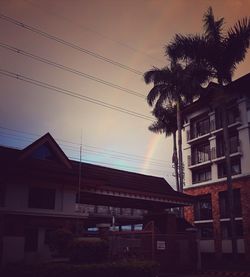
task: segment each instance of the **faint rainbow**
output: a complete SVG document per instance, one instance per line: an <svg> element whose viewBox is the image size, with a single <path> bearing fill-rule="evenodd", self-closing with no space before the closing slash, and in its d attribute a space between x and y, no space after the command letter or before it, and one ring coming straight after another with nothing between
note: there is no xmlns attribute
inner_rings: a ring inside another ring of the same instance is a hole
<svg viewBox="0 0 250 277"><path fill-rule="evenodd" d="M150 140L148 144L147 151L146 153L144 162L142 168L143 170L147 170L149 169L150 159L152 159L153 156L156 150L160 140L161 136L157 135L153 136Z"/></svg>

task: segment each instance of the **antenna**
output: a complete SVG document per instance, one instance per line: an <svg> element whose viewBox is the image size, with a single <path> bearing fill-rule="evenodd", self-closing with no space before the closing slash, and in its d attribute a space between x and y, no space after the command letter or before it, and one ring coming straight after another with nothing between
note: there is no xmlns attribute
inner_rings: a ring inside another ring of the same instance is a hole
<svg viewBox="0 0 250 277"><path fill-rule="evenodd" d="M82 171L82 128L81 131L81 135L80 150L80 155L79 159L80 157L79 161L80 159L79 166L79 172L78 187L78 204L80 204L80 197L81 187Z"/></svg>
<svg viewBox="0 0 250 277"><path fill-rule="evenodd" d="M80 149L79 166L78 183L78 192L77 203L78 201L77 206L78 206L77 211L80 212L81 212L80 204L81 196L80 197L81 190L82 168L82 128L81 131L81 136ZM77 234L81 233L78 231L80 231L79 220L77 216L76 225L76 234Z"/></svg>

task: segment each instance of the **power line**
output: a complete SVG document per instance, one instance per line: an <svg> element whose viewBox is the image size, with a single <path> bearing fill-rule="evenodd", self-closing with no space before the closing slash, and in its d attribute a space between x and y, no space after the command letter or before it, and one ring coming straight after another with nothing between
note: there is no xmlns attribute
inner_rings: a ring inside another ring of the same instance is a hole
<svg viewBox="0 0 250 277"><path fill-rule="evenodd" d="M80 28L92 33L93 33L101 37L106 40L108 40L121 46L125 48L127 48L135 52L137 52L152 60L152 59L159 62L161 62L163 61L155 57L140 49L138 49L124 42L117 40L114 39L96 30L89 27L87 27L81 24L78 24L71 19L66 17L61 14L57 14L57 13L53 11L53 13L50 9L46 9L40 5L38 4L41 4L37 2L35 3L31 1L27 0L22 0L34 6L38 9L42 10L46 12L46 16L49 13L53 15L53 17L57 17L65 21L71 22L71 24L77 25L79 29Z"/></svg>
<svg viewBox="0 0 250 277"><path fill-rule="evenodd" d="M143 76L143 72L113 60L99 54L86 49L79 46L70 42L64 40L58 37L51 35L50 34L31 26L23 23L13 18L3 15L5 14L0 14L0 19L2 19L11 23L19 27L21 27L28 30L47 38L67 46L86 54L96 58L97 59L102 60L113 65L141 76Z"/></svg>
<svg viewBox="0 0 250 277"><path fill-rule="evenodd" d="M96 164L103 165L115 166L116 167L133 169L143 171L143 169L139 167L134 166L124 165L117 164L99 161L91 159L85 159L87 158L83 159L82 160L82 161ZM3 135L12 136L15 138L11 138L17 140L20 142L20 139L26 141L24 142L31 141L33 140L31 138L23 137L15 135L7 134L1 134ZM171 176L173 175L165 174L167 170L163 170L155 168L147 168L147 170L152 171L163 173L167 176ZM79 157L75 157L80 153L77 153L76 156L68 156L69 159L73 159L74 160L79 161ZM19 145L18 149L21 149ZM83 151L86 152L86 149ZM79 148L78 151L76 152L79 152ZM168 171L171 172L172 170Z"/></svg>
<svg viewBox="0 0 250 277"><path fill-rule="evenodd" d="M87 145L83 145L84 148L86 152L92 153L100 155L111 155L109 156L117 159L130 161L137 162L148 162L152 164L153 165L164 167L166 166L166 163L172 164L172 162L166 160L152 159L146 158L142 156L131 154L129 154L108 149ZM33 140L36 139L42 135L40 135L36 134L17 130L0 126L0 129L27 135L32 136L32 138L27 136L12 134L14 133L7 133L3 131L0 131L2 134L20 138L31 141L35 141ZM55 139L58 141L74 144L78 145L76 146L70 146L63 143L59 144L64 147L62 148L67 148L68 150L76 152L80 152L78 147L80 144L58 138ZM124 156L117 156L113 154L116 153L121 154ZM95 150L90 150L92 148L97 149L101 149L101 151ZM142 158L137 158L140 157Z"/></svg>
<svg viewBox="0 0 250 277"><path fill-rule="evenodd" d="M165 160L150 158L146 158L143 156L127 153L116 151L109 149L105 149L107 148L93 146L85 144L83 145L85 149L88 148L99 149L104 152L107 152L107 154L111 154L116 153L114 154L119 154L130 157L134 157L140 161L144 161L150 162L150 161L154 162L163 163L161 164L169 163L173 164L171 163L173 162ZM22 133L22 134L32 136L32 138L25 137L28 139L32 141L34 138L38 138L42 135L28 132L26 132L14 129L8 128L1 126L0 125L0 129L6 130L11 132ZM71 146L64 144L61 143L61 145L65 145L68 147L72 147L72 149L78 149L79 143L74 142L62 139L57 137L56 140L56 141L60 141L66 143L77 145L78 146ZM101 153L100 151L96 151L96 153L100 154ZM14 133L13 136L15 136Z"/></svg>
<svg viewBox="0 0 250 277"><path fill-rule="evenodd" d="M117 156L113 155L113 156L108 153L90 150L84 147L84 152L89 154L90 155L96 155L105 157L117 160L123 161L134 162L132 163L144 162L144 160L139 160L128 156L128 157ZM22 136L22 137L12 134L6 133L0 131L1 135L7 137L5 136L12 138L10 139L20 140L20 139L26 142L28 141L30 142L35 141L31 138L26 137ZM76 147L74 147L63 144L60 143L60 146L65 150L70 151L70 153L75 155L79 155L79 149ZM166 165L161 164L149 161L149 164L152 166L162 167L166 168Z"/></svg>
<svg viewBox="0 0 250 277"><path fill-rule="evenodd" d="M60 69L77 75L105 85L119 90L123 91L141 98L145 99L144 95L138 92L118 85L104 80L88 74L82 72L77 70L55 62L50 60L33 54L20 49L7 44L3 43L0 42L0 47L6 49L15 53L23 55L30 58L44 63L55 67Z"/></svg>
<svg viewBox="0 0 250 277"><path fill-rule="evenodd" d="M66 89L55 86L47 83L30 78L20 74L15 73L2 69L0 69L0 74L29 83L33 84L37 86L41 87L54 91L82 100L82 101L86 101L97 105L124 113L130 115L150 121L154 121L151 117L129 110L111 104L86 96L80 94L76 92Z"/></svg>

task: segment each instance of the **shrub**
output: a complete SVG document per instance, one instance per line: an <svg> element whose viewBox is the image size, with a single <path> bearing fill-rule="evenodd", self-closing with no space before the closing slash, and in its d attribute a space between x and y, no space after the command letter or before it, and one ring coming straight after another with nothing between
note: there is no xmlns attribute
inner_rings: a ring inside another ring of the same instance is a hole
<svg viewBox="0 0 250 277"><path fill-rule="evenodd" d="M108 256L108 251L109 249L108 242L104 240L98 239L88 238L90 239L77 239L72 242L70 249L70 260L74 263L99 263L107 260Z"/></svg>
<svg viewBox="0 0 250 277"><path fill-rule="evenodd" d="M52 251L56 251L59 255L63 256L67 256L69 248L73 240L73 235L71 231L62 228L54 231L52 231L49 233L48 242L49 246Z"/></svg>
<svg viewBox="0 0 250 277"><path fill-rule="evenodd" d="M29 277L83 277L101 277L105 276L110 277L155 277L157 272L158 267L156 263L152 262L125 262L121 263L114 263L92 264L88 264L80 265L65 263L49 263L34 267L32 269L33 275L26 275ZM19 275L14 275L14 277L21 276L25 276L19 271ZM4 275L8 277L13 275ZM16 270L17 274L18 272L17 268Z"/></svg>

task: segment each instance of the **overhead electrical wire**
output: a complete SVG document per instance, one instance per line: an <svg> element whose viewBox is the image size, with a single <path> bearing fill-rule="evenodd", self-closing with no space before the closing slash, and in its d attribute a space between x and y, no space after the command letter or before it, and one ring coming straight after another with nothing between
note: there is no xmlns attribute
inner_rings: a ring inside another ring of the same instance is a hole
<svg viewBox="0 0 250 277"><path fill-rule="evenodd" d="M96 160L83 158L82 161L83 161L96 164L99 165L106 165L118 167L123 168L127 168L144 171L142 168L134 166L124 165L105 162L99 161ZM2 136L7 136L13 137L10 139L18 140L20 143L20 140L22 140L26 143L34 140L31 139L31 138L20 136L12 134L1 133ZM147 168L147 170L151 171L164 173L166 176L168 176L168 173L167 175L165 174L166 172L166 170L154 168ZM68 158L71 159L78 161L79 159L79 150L78 148L77 154L72 156L69 156L68 154ZM84 153L88 152L88 149L87 151L85 147L84 149ZM16 148L20 150L20 146ZM67 148L67 146L65 147L64 145L63 149ZM167 171L169 172L173 171L171 170ZM76 151L75 149L74 151ZM72 152L71 154L73 154ZM133 161L132 159L131 161Z"/></svg>
<svg viewBox="0 0 250 277"><path fill-rule="evenodd" d="M93 34L97 35L103 39L110 41L116 44L133 51L138 53L151 60L162 63L162 60L155 57L140 49L138 49L122 41L116 40L92 28L84 26L83 23L79 24L72 20L72 19L57 13L55 11L51 11L51 9L46 9L42 6L41 6L39 1L35 3L31 1L27 0L23 0L37 9L42 10L46 15L50 14L51 17L51 14L53 18L56 17L60 19L71 23L78 27L80 29L82 29L88 32L95 33Z"/></svg>
<svg viewBox="0 0 250 277"><path fill-rule="evenodd" d="M94 98L89 97L73 91L55 86L50 84L27 77L23 75L8 71L9 70L0 69L0 74L8 77L26 82L41 87L46 88L52 91L58 92L62 94L70 96L76 98L80 100L89 102L106 108L118 111L125 114L133 116L150 121L153 121L153 118L124 108L101 101Z"/></svg>
<svg viewBox="0 0 250 277"><path fill-rule="evenodd" d="M113 154L123 155L125 159L126 158L131 158L131 160L138 162L148 162L157 165L161 166L165 166L167 162L168 164L173 163L170 161L151 158L146 158L143 156L128 153L116 151L109 149L84 144L83 146L85 150L86 151L91 152L91 151L98 154L109 155L115 155ZM0 132L17 137L21 137L28 140L33 141L41 136L41 135L33 133L26 132L14 129L8 128L1 126L0 125L0 129L5 130L5 131L0 131ZM79 150L80 143L77 143L66 140L59 138L54 138L59 142L64 142L59 144L63 146L74 151ZM71 146L64 143L73 144L77 146ZM12 133L14 132L19 134L17 135ZM91 149L98 149L96 150L89 150ZM115 156L116 158L122 156ZM9 133L6 133L6 131L8 132L13 132ZM30 136L32 137L27 137L26 135ZM99 148L102 151L98 151ZM20 134L24 134L25 135L20 135Z"/></svg>
<svg viewBox="0 0 250 277"><path fill-rule="evenodd" d="M143 72L128 66L121 63L108 58L104 56L94 52L81 47L73 43L67 41L63 39L52 35L39 29L23 23L13 18L7 16L1 13L0 14L0 19L4 20L13 24L19 27L21 27L28 30L47 38L69 47L96 58L97 59L102 60L113 65L141 76L143 76Z"/></svg>
<svg viewBox="0 0 250 277"><path fill-rule="evenodd" d="M77 75L105 85L125 92L141 98L145 99L144 95L138 92L118 85L104 80L96 77L77 70L73 68L60 64L50 60L33 54L20 49L7 44L3 43L0 42L0 47L1 47L10 51L30 58L44 63L55 67L60 69Z"/></svg>

